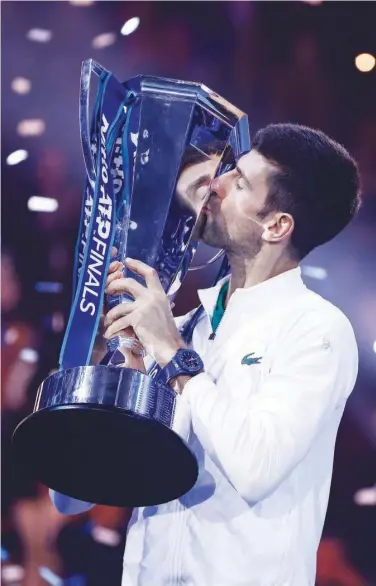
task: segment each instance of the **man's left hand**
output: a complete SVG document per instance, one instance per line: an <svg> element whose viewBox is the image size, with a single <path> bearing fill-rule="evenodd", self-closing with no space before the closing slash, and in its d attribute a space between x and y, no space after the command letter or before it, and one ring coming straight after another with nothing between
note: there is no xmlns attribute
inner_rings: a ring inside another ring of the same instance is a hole
<svg viewBox="0 0 376 586"><path fill-rule="evenodd" d="M186 347L175 324L169 300L161 285L157 272L152 268L140 261L132 259L126 259L125 265L132 271L145 279L146 286L142 285L133 278L118 278L109 283L106 290L107 295L117 295L125 292L134 298L133 302L124 302L114 307L107 313L104 323L106 330L104 334L104 338L112 338L128 327L132 327L148 355L152 356L162 368L169 363L176 353L178 349Z"/></svg>

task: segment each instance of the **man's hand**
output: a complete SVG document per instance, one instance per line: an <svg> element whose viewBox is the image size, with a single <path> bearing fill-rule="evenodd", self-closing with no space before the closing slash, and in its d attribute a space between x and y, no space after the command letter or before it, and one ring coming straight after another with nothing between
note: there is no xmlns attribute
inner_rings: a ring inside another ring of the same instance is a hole
<svg viewBox="0 0 376 586"><path fill-rule="evenodd" d="M91 359L91 364L95 365L100 363L107 353L108 349L106 341L104 338L104 322L106 310L106 301L104 300L97 333ZM116 261L112 261L109 266L106 284L106 286L115 279L123 277L123 266L121 262ZM117 249L112 246L111 258L115 257L117 253ZM134 336L133 332L131 331L130 335Z"/></svg>
<svg viewBox="0 0 376 586"><path fill-rule="evenodd" d="M104 338L111 338L127 328L132 327L147 354L151 355L162 368L170 362L178 349L186 347L175 324L169 301L161 285L156 271L144 263L133 259L126 259L126 266L132 271L145 279L146 287L131 278L120 277L121 263L111 263L107 283L106 294L115 295L126 293L133 297L134 301L120 304L110 310L106 316L104 324L106 329L104 333Z"/></svg>

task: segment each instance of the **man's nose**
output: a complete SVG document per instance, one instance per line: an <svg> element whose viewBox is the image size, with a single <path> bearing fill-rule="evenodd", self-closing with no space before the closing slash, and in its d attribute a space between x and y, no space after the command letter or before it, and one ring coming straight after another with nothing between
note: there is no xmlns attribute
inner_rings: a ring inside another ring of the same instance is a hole
<svg viewBox="0 0 376 586"><path fill-rule="evenodd" d="M210 188L211 192L215 193L220 199L224 199L226 197L228 185L229 174L225 172L225 174L215 178L211 181Z"/></svg>
<svg viewBox="0 0 376 586"><path fill-rule="evenodd" d="M219 178L215 178L211 180L210 185L210 191L215 192L217 192L219 188Z"/></svg>

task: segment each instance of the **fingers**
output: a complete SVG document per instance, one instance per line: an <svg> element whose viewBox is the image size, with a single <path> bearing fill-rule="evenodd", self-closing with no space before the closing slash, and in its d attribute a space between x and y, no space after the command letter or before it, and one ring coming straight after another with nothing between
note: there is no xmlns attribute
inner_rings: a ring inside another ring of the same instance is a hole
<svg viewBox="0 0 376 586"><path fill-rule="evenodd" d="M146 289L142 285L133 279L129 278L116 278L110 283L106 289L106 293L110 295L115 295L123 293L129 293L133 298L138 299L136 298L145 295Z"/></svg>
<svg viewBox="0 0 376 586"><path fill-rule="evenodd" d="M121 271L117 271L109 275L108 276L106 280L106 291L107 293L107 289L110 284L111 283L115 280L120 279L123 277L123 272Z"/></svg>
<svg viewBox="0 0 376 586"><path fill-rule="evenodd" d="M115 262L110 263L107 276L106 283L106 289L108 288L109 284L115 280L123 277L123 265L122 263L118 261L113 261Z"/></svg>
<svg viewBox="0 0 376 586"><path fill-rule="evenodd" d="M123 270L123 265L121 262L117 261L114 261L110 263L108 270L108 274L110 274L116 271Z"/></svg>
<svg viewBox="0 0 376 586"><path fill-rule="evenodd" d="M148 288L154 289L159 291L163 290L156 270L142 262L138 260L127 258L125 261L126 266L130 268L134 272L144 278Z"/></svg>
<svg viewBox="0 0 376 586"><path fill-rule="evenodd" d="M129 316L123 316L115 321L108 327L104 333L104 338L109 339L117 335L125 329L129 327L131 327L131 317Z"/></svg>
<svg viewBox="0 0 376 586"><path fill-rule="evenodd" d="M111 283L115 280L120 279L124 276L123 275L122 271L118 271L108 276L106 282L106 291L107 293L107 289L110 284Z"/></svg>
<svg viewBox="0 0 376 586"><path fill-rule="evenodd" d="M117 305L110 310L105 317L104 322L104 327L107 328L116 320L124 316L129 314L137 308L136 302L125 302Z"/></svg>
<svg viewBox="0 0 376 586"><path fill-rule="evenodd" d="M118 251L116 247L112 247L111 252L111 258L114 258L116 255Z"/></svg>

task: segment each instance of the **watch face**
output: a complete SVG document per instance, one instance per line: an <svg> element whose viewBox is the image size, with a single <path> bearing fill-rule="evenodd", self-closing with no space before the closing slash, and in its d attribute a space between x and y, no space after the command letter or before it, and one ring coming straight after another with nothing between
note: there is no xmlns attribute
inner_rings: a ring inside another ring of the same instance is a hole
<svg viewBox="0 0 376 586"><path fill-rule="evenodd" d="M190 350L185 350L179 355L179 360L183 368L185 368L191 371L202 368L202 364L201 360L195 352Z"/></svg>

